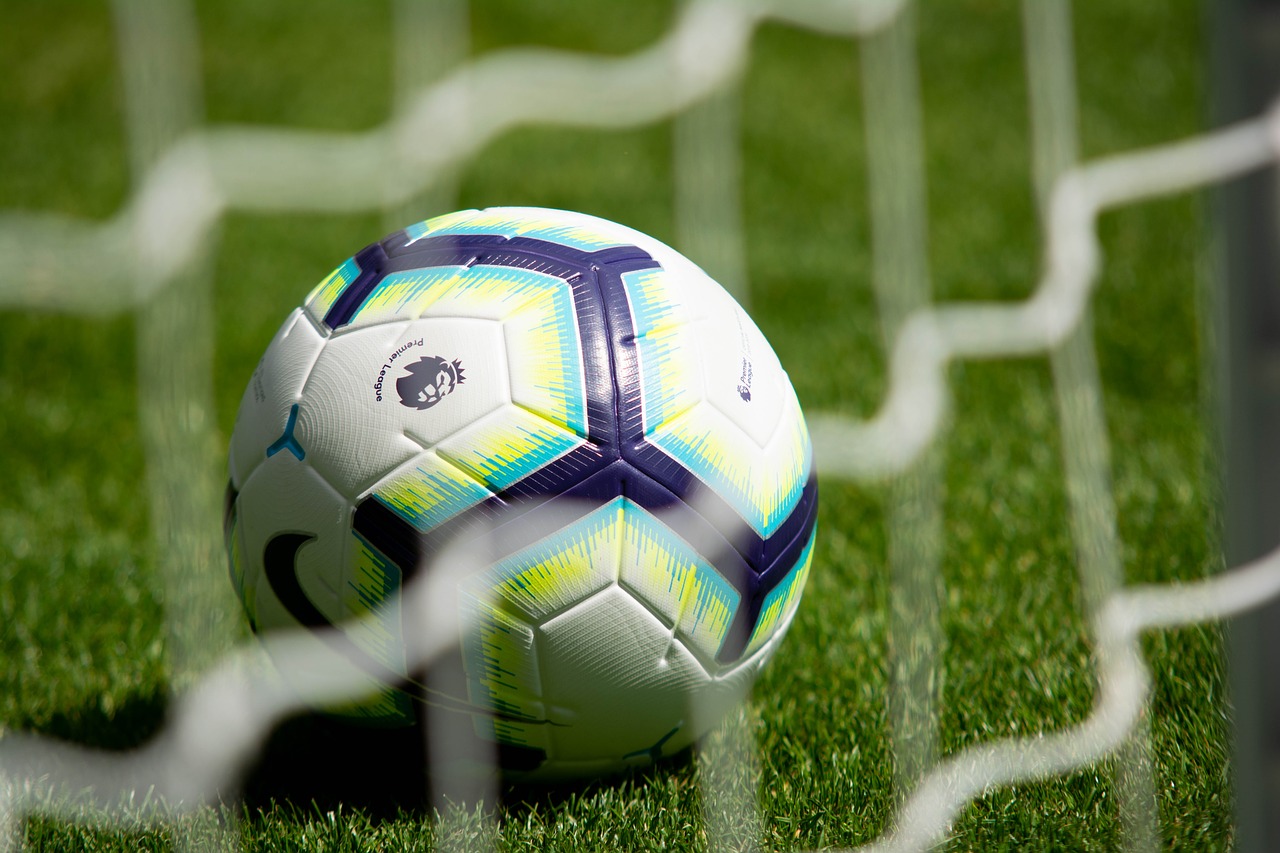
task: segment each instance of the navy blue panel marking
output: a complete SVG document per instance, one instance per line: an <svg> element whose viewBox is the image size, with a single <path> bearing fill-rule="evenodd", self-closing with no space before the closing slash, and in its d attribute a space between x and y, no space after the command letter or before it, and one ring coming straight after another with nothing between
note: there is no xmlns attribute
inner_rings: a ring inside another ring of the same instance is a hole
<svg viewBox="0 0 1280 853"><path fill-rule="evenodd" d="M382 270L382 276L392 273L444 266L468 266L475 262L477 249L450 245L439 244L433 247L429 247L418 253L400 255L387 260Z"/></svg>
<svg viewBox="0 0 1280 853"><path fill-rule="evenodd" d="M557 277L567 281L572 281L589 271L589 265L569 264L560 259L548 258L544 256L525 252L508 251L506 245L502 249L479 253L475 262L478 265L485 265L525 269Z"/></svg>
<svg viewBox="0 0 1280 853"><path fill-rule="evenodd" d="M507 242L507 238L502 235L458 234L423 237L411 242L407 231L401 230L382 240L381 244L389 257L398 261L402 258L408 258L411 262L419 257L433 252L454 250L461 251L459 247L464 244L473 250L479 247L500 245ZM424 263L417 266L429 266L433 263ZM409 269L415 266L407 266L398 269Z"/></svg>
<svg viewBox="0 0 1280 853"><path fill-rule="evenodd" d="M358 504L355 510L352 526L357 533L401 569L402 576L406 582L415 574L423 551L421 537L416 529L383 503L375 498L368 498Z"/></svg>
<svg viewBox="0 0 1280 853"><path fill-rule="evenodd" d="M816 476L811 475L800 501L785 525L763 543L758 559L747 558L758 570L745 583L744 606L740 607L717 656L718 663L727 664L740 660L758 620L765 598L784 580L803 554L816 522L817 508L817 489Z"/></svg>
<svg viewBox="0 0 1280 853"><path fill-rule="evenodd" d="M618 387L618 426L622 457L650 475L682 499L692 499L696 491L700 500L716 502L719 511L732 518L736 513L723 499L703 485L688 469L645 439L638 358L635 342L635 329L622 279L624 273L645 267L631 258L599 270L598 281L604 296L610 326L615 375ZM765 573L797 537L806 539L814 524L812 506L816 505L817 485L812 473L797 506L772 536L763 539L744 523L734 537L734 547L753 565Z"/></svg>
<svg viewBox="0 0 1280 853"><path fill-rule="evenodd" d="M350 322L351 318L386 272L384 266L388 256L379 243L369 245L355 255L354 259L361 272L354 281L347 285L325 316L324 323L331 329L336 329Z"/></svg>
<svg viewBox="0 0 1280 853"><path fill-rule="evenodd" d="M424 535L374 498L357 506L353 526L366 540L399 566L407 578L449 541L485 534L496 548L495 528L515 531L517 518L534 523L541 512L563 512L564 498L598 504L622 495L653 512L690 500L715 502L729 518L735 511L682 465L645 440L634 324L620 275L660 264L637 245L587 252L536 239L495 235L440 235L409 242L402 231L356 256L363 272L325 318L347 322L383 274L432 266L485 264L532 269L562 278L570 285L582 341L587 403L588 443ZM718 531L692 512L665 513L662 520L700 551L744 596L719 658L722 664L738 660L756 623L764 598L784 579L801 554L816 521L817 482L812 474L794 511L771 537L761 538L746 523L732 531ZM377 269L366 281L365 270Z"/></svg>
<svg viewBox="0 0 1280 853"><path fill-rule="evenodd" d="M268 585L287 611L299 624L313 629L334 627L332 622L316 607L302 588L297 576L296 556L302 546L317 537L308 533L279 533L268 540L263 553L263 564ZM343 635L335 635L335 639L345 652L349 643ZM357 657L364 655L357 650Z"/></svg>
<svg viewBox="0 0 1280 853"><path fill-rule="evenodd" d="M624 453L633 457L638 448L647 447L644 435L641 387L634 321L622 278L624 273L656 266L656 262L628 258L601 268L596 276L606 307L615 377L618 388L618 415L619 435ZM697 480L679 464L664 479L665 484L682 497ZM660 460L635 458L637 462L661 464Z"/></svg>

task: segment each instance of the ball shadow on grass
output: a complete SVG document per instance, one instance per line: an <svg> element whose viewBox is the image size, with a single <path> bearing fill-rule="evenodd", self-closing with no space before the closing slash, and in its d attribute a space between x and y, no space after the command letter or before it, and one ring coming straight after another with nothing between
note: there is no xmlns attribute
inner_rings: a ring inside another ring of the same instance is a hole
<svg viewBox="0 0 1280 853"><path fill-rule="evenodd" d="M43 719L16 720L13 727L16 731L25 731L92 748L110 751L127 751L143 746L159 733L166 721L170 698L162 686L156 685L146 691L132 692L122 700L107 704L101 700L69 709L55 711Z"/></svg>
<svg viewBox="0 0 1280 853"><path fill-rule="evenodd" d="M406 816L429 817L436 811L429 782L427 754L419 727L377 728L347 724L321 714L305 714L286 721L273 732L245 778L242 796L249 812L266 812L280 806L307 811L358 810L374 821L395 820ZM646 785L649 779L685 766L693 760L693 750L685 750L652 765L604 777L553 783L523 783L500 779L498 786L497 820L502 821L534 811L554 810L570 802L583 799L599 789Z"/></svg>

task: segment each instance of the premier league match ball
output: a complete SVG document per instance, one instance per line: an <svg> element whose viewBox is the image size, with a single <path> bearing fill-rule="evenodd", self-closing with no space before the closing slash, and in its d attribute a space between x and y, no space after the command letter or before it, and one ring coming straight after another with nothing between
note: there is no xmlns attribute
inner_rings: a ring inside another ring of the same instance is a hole
<svg viewBox="0 0 1280 853"><path fill-rule="evenodd" d="M810 440L793 388L766 339L728 293L685 257L653 238L601 218L547 209L501 208L447 214L396 232L341 263L284 321L247 385L231 442L225 532L232 580L254 632L294 629L314 637L324 665L351 669L368 682L367 698L325 711L372 725L406 727L451 714L476 741L488 743L511 778L537 780L599 775L651 762L689 746L745 693L790 626L811 566L817 495ZM462 675L440 688L408 659L404 637L419 617L398 594L421 574L442 571L451 543L480 540L487 556L447 590L462 619L455 653Z"/></svg>

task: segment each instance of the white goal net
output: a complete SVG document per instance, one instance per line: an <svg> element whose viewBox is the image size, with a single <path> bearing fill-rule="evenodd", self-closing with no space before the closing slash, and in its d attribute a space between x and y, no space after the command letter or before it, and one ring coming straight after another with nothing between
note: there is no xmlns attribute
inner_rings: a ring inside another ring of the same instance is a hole
<svg viewBox="0 0 1280 853"><path fill-rule="evenodd" d="M661 40L620 58L530 48L467 55L468 6L461 0L395 2L394 116L362 132L323 132L279 126L218 126L201 120L200 31L188 0L113 0L133 180L127 199L115 214L95 222L30 209L0 214L0 308L88 315L130 312L137 320L139 413L156 555L188 554L188 560L161 559L177 698L160 736L133 753L98 752L26 732L0 732L0 851L21 847L21 822L36 814L74 821L114 814L136 820L151 808L129 792L151 792L158 821L177 803L205 804L240 777L275 724L311 699L348 696L355 685L316 682L309 698L283 691L261 670L258 646L233 651L208 642L225 626L221 573L194 580L188 565L221 566L223 559L209 519L218 518L224 451L216 434L212 382L215 349L209 309L215 257L208 239L231 213L385 212L388 224L449 207L456 171L509 131L533 124L609 130L673 121L674 219L681 247L747 303L750 295L739 197L738 80L753 60L752 39L765 24L822 33L860 44L874 292L887 356L887 390L874 416L808 413L822 477L889 484L887 511L892 646L889 703L901 802L877 849L924 850L942 842L965 806L996 788L1070 772L1113 757L1125 845L1143 851L1161 846L1145 707L1151 680L1140 641L1145 632L1227 618L1280 595L1280 553L1195 583L1137 587L1124 584L1106 431L1090 319L1095 282L1108 261L1097 234L1100 215L1167 194L1190 193L1269 166L1280 156L1280 114L1270 113L1192 138L1090 161L1079 159L1071 14L1066 0L1022 0L1035 191L1043 234L1043 273L1023 302L949 304L932 299L914 8L904 0L690 0ZM942 758L932 673L938 666L942 461L936 444L951 406L947 370L958 362L1036 356L1049 359L1062 443L1070 528L1096 666L1096 704L1081 724L1031 737L988 741ZM755 746L742 734L704 756L709 839L753 837ZM437 614L410 644L417 660L428 661L458 627L449 614ZM424 608L441 599L425 587L406 594ZM305 652L276 639L276 660ZM93 791L91 810L75 792Z"/></svg>

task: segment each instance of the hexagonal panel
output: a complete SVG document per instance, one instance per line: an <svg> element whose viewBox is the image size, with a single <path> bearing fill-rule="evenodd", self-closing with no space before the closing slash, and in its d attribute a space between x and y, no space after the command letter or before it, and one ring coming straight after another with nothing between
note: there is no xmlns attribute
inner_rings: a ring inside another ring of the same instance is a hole
<svg viewBox="0 0 1280 853"><path fill-rule="evenodd" d="M522 267L476 264L461 272L451 283L450 287L423 309L421 317L466 317L501 320L514 316L532 302L557 291L567 291L567 286L563 280L553 275Z"/></svg>
<svg viewBox="0 0 1280 853"><path fill-rule="evenodd" d="M752 321L726 294L723 309L696 323L696 337L703 355L699 360L702 368L707 400L749 436L757 446L764 447L788 412L793 393L789 382L767 340Z"/></svg>
<svg viewBox="0 0 1280 853"><path fill-rule="evenodd" d="M811 448L802 420L797 419L790 428L781 431L763 450L718 409L704 401L649 436L647 440L676 460L710 486L762 537L770 536L789 516L801 495L811 467Z"/></svg>
<svg viewBox="0 0 1280 853"><path fill-rule="evenodd" d="M477 706L492 709L497 717L476 715L473 719L477 734L495 741L546 750L549 746L537 656L533 629L492 602L464 596L461 604L464 614L472 620L463 640L463 661L470 703Z"/></svg>
<svg viewBox="0 0 1280 853"><path fill-rule="evenodd" d="M360 274L361 270L354 257L349 257L317 284L304 300L304 309L317 325L321 324L325 316L341 296L343 292Z"/></svg>
<svg viewBox="0 0 1280 853"><path fill-rule="evenodd" d="M633 319L637 357L639 368L645 433L649 434L685 412L704 398L703 379L698 363L700 348L694 337L688 310L673 287L668 273L661 269L645 269L623 274L621 278Z"/></svg>
<svg viewBox="0 0 1280 853"><path fill-rule="evenodd" d="M692 547L656 518L637 505L624 499L617 499L623 511L624 539L620 577L621 584L651 608L684 641L705 661L712 662L723 644L741 601L741 593Z"/></svg>
<svg viewBox="0 0 1280 853"><path fill-rule="evenodd" d="M502 491L583 444L585 440L537 414L513 405L506 405L467 428L456 433L438 444L436 449L440 455L471 475L479 483L494 492Z"/></svg>
<svg viewBox="0 0 1280 853"><path fill-rule="evenodd" d="M251 472L266 458L267 450L283 433L289 420L292 406L299 401L305 383L318 356L325 344L325 338L299 309L295 309L280 327L256 368L243 395L230 444L229 465L233 484L238 488L247 480Z"/></svg>
<svg viewBox="0 0 1280 853"><path fill-rule="evenodd" d="M587 433L585 384L582 347L570 285L557 279L558 285L547 289L504 321L504 331L507 347L512 400L560 427L585 437Z"/></svg>
<svg viewBox="0 0 1280 853"><path fill-rule="evenodd" d="M313 463L335 487L353 499L394 468L507 402L507 374L500 326L490 321L454 318L380 325L333 336L318 357L302 396L295 436Z"/></svg>
<svg viewBox="0 0 1280 853"><path fill-rule="evenodd" d="M765 338L725 291L700 273L675 276L664 270L650 269L624 273L621 278L636 327L635 347L641 375L641 399L646 439L717 491L761 537L773 533L794 508L809 474L811 450L794 392Z"/></svg>
<svg viewBox="0 0 1280 853"><path fill-rule="evenodd" d="M618 577L623 533L623 513L621 505L616 501L597 509L562 527L538 542L498 562L489 569L468 581L466 592L472 599L483 601L493 600L531 624L537 624L614 583Z"/></svg>
<svg viewBox="0 0 1280 853"><path fill-rule="evenodd" d="M569 762L611 756L620 763L631 757L648 764L654 748L661 742L673 751L696 737L688 723L690 698L711 688L712 680L692 656L654 615L623 589L611 587L539 627L542 672L555 759Z"/></svg>
<svg viewBox="0 0 1280 853"><path fill-rule="evenodd" d="M460 513L491 497L494 493L467 471L431 450L418 454L410 463L387 476L373 487L372 496L416 528L419 532L426 533Z"/></svg>
<svg viewBox="0 0 1280 853"><path fill-rule="evenodd" d="M354 313L348 325L355 327L367 326L385 322L417 319L427 307L447 293L468 269L462 265L432 267L387 273L374 287Z"/></svg>

